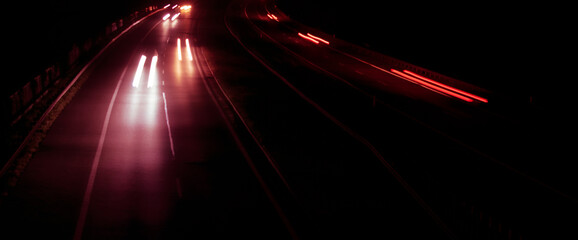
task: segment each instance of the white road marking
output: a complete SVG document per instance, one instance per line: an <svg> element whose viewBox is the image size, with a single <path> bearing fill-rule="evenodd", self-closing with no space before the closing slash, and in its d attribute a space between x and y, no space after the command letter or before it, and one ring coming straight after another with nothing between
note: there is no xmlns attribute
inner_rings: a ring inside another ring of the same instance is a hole
<svg viewBox="0 0 578 240"><path fill-rule="evenodd" d="M86 220L92 192L94 185L96 175L101 157L102 151L108 128L113 107L119 90L125 74L127 70L128 66L126 66L123 71L119 79L116 87L109 104L102 128L98 145L92 164L91 169L83 199L78 220L76 226L74 236L74 240L79 240L82 238L82 234Z"/></svg>
<svg viewBox="0 0 578 240"><path fill-rule="evenodd" d="M174 144L172 135L171 130L169 118L167 104L165 92L163 92L162 95L163 95L164 107L165 114L167 127L170 142L171 152L174 159L175 155Z"/></svg>

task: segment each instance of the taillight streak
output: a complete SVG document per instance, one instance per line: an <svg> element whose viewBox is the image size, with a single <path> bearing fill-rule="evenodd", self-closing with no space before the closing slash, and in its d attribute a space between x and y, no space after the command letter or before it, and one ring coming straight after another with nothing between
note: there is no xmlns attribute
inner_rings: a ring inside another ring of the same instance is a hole
<svg viewBox="0 0 578 240"><path fill-rule="evenodd" d="M308 36L316 40L325 44L328 44L329 46L330 42L324 39L317 36L313 35L309 33L307 33L307 37Z"/></svg>
<svg viewBox="0 0 578 240"><path fill-rule="evenodd" d="M301 33L298 33L299 36L316 44L319 44L319 41L313 38L308 36Z"/></svg>
<svg viewBox="0 0 578 240"><path fill-rule="evenodd" d="M423 86L442 93L445 94L449 95L467 102L472 102L474 101L470 98L466 97L457 93L436 85L412 76L405 73L399 71L395 69L391 69L391 72L406 79L410 80L410 81Z"/></svg>
<svg viewBox="0 0 578 240"><path fill-rule="evenodd" d="M486 103L488 102L488 100L479 96L470 93L438 82L425 77L412 72L407 70L403 70L403 72L420 79L430 83L449 90L477 100Z"/></svg>

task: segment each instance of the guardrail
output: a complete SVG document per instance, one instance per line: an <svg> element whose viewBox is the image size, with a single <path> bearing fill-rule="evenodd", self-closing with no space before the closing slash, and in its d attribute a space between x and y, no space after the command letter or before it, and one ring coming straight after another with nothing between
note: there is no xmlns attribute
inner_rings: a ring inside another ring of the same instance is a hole
<svg viewBox="0 0 578 240"><path fill-rule="evenodd" d="M63 60L49 66L12 94L4 96L2 100L2 122L4 147L4 151L0 160L0 179L3 179L4 175L16 160L28 150L22 150L38 127L40 121L50 109L54 102L58 100L61 92L66 91L68 85L73 82L73 78L81 72L84 66L121 33L127 29L134 23L156 10L157 6L150 6L144 9L139 10L106 26L100 35L86 40L81 44L74 44L69 51L61 56Z"/></svg>
<svg viewBox="0 0 578 240"><path fill-rule="evenodd" d="M96 37L90 38L79 44L74 44L65 56L65 60L51 65L32 79L27 83L23 85L20 89L9 95L5 102L6 109L3 110L7 116L7 121L11 127L17 123L26 112L30 111L34 104L35 100L42 97L46 90L52 86L61 78L61 74L73 69L79 63L81 58L89 57L97 49L101 47L114 36L131 23L142 16L142 14L155 10L157 6L151 6L142 10L136 11L128 16L113 22L106 27L103 33Z"/></svg>

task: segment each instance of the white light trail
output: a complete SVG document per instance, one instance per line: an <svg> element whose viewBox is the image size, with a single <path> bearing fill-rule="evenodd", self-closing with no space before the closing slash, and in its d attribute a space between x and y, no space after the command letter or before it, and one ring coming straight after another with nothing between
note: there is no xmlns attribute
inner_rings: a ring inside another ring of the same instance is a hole
<svg viewBox="0 0 578 240"><path fill-rule="evenodd" d="M179 37L177 40L177 50L178 60L181 61L182 61L181 46L181 41Z"/></svg>
<svg viewBox="0 0 578 240"><path fill-rule="evenodd" d="M178 14L174 14L171 18L171 21L174 21L180 14L181 13L176 13Z"/></svg>
<svg viewBox="0 0 578 240"><path fill-rule="evenodd" d="M163 21L168 19L171 15L169 14L165 14L167 15L164 15L162 19L163 19Z"/></svg>
<svg viewBox="0 0 578 240"><path fill-rule="evenodd" d="M192 61L193 59L191 50L189 42L189 41L188 37L186 40L186 45L187 53L189 61Z"/></svg>
<svg viewBox="0 0 578 240"><path fill-rule="evenodd" d="M141 57L137 68L135 74L132 84L133 87L138 88L142 74L145 62L147 58L145 55L142 55Z"/></svg>
<svg viewBox="0 0 578 240"><path fill-rule="evenodd" d="M153 87L157 85L157 74L156 65L158 60L158 56L153 56L153 57L151 61L151 66L149 72L148 80L147 84L147 88L149 88Z"/></svg>

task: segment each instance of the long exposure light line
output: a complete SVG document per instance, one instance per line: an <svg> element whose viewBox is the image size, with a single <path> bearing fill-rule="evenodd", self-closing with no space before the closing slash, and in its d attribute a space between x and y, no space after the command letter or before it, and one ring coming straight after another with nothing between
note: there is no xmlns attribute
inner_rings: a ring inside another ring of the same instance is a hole
<svg viewBox="0 0 578 240"><path fill-rule="evenodd" d="M145 62L147 58L145 55L142 55L140 59L139 63L136 70L134 78L132 84L133 87L138 88L142 74Z"/></svg>

